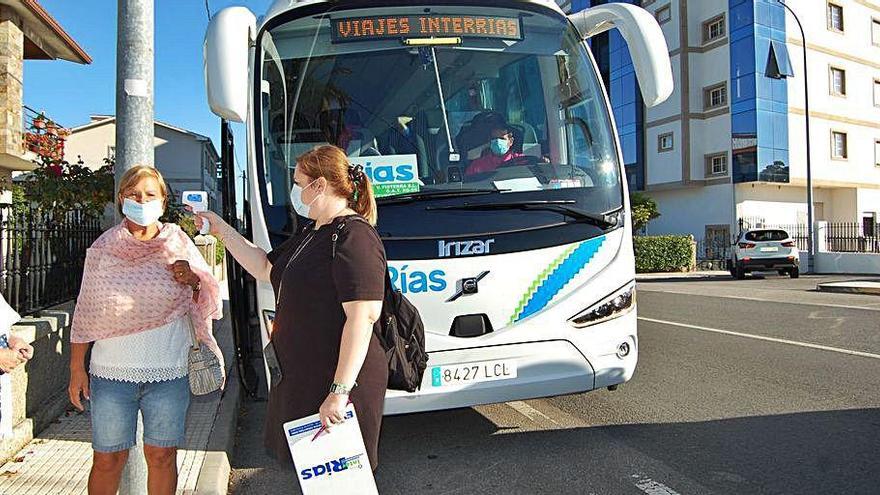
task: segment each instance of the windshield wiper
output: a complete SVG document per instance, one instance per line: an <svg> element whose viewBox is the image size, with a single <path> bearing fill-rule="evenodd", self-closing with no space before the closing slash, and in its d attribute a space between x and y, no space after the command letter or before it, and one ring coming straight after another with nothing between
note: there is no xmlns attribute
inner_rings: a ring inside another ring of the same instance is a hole
<svg viewBox="0 0 880 495"><path fill-rule="evenodd" d="M488 194L505 191L503 189L489 188L472 188L470 189L452 189L430 190L396 195L377 199L377 204L381 205L402 203L414 201L422 199L428 199L452 197L457 197Z"/></svg>
<svg viewBox="0 0 880 495"><path fill-rule="evenodd" d="M571 205L577 202L573 200L530 200L528 201L518 201L494 203L465 203L460 205L438 206L427 206L425 210L498 210L509 209L532 210L546 210L558 212L571 217L578 221L586 222L604 229L614 228L618 225L617 210L601 214L593 213Z"/></svg>

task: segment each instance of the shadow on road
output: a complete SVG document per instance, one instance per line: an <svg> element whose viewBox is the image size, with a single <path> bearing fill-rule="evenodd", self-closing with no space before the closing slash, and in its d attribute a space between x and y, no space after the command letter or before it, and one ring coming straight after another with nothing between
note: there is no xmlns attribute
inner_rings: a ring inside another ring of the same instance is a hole
<svg viewBox="0 0 880 495"><path fill-rule="evenodd" d="M880 482L877 448L880 443L880 408L782 414L680 423L612 425L538 431L522 431L515 428L501 429L472 408L385 418L380 446L380 462L377 479L381 494L518 494L522 493L585 494L644 494L635 485L638 480L649 478L663 483L683 495L714 493L722 494L827 493L874 494ZM265 403L249 402L245 404L233 464L236 473L232 480L233 494L298 494L294 472L281 467L262 451L262 431Z"/></svg>
<svg viewBox="0 0 880 495"><path fill-rule="evenodd" d="M471 409L386 418L380 452L382 463L377 478L382 494L437 493L641 493L634 487L635 476L654 478L681 493L800 493L875 493L880 480L876 450L880 442L880 409L812 412L685 423L620 425L532 432L498 432L493 424Z"/></svg>

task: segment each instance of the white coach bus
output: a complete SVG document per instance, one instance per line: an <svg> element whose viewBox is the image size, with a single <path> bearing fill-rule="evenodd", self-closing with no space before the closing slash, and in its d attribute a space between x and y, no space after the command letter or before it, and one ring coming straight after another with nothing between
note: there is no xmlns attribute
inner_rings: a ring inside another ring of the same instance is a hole
<svg viewBox="0 0 880 495"><path fill-rule="evenodd" d="M268 250L287 239L298 223L288 198L296 156L318 144L331 143L345 148L352 162L362 164L372 180L379 205L378 231L384 242L393 283L419 308L426 327L429 360L422 387L415 393L388 391L386 414L434 410L587 391L625 383L635 373L638 351L632 224L620 149L608 99L587 42L590 37L616 27L628 43L645 104L652 107L667 99L673 88L666 42L654 18L642 8L609 3L568 16L552 1L278 1L259 21L244 7L231 7L218 12L210 23L205 44L207 90L211 109L222 118L247 124L250 219L254 243ZM257 292L263 343L275 303L271 286L260 283Z"/></svg>

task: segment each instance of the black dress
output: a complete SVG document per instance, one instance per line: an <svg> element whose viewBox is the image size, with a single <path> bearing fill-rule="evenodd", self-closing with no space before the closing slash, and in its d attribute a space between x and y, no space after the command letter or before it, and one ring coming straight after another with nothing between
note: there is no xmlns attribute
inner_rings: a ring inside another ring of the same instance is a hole
<svg viewBox="0 0 880 495"><path fill-rule="evenodd" d="M320 406L328 395L337 367L345 315L342 302L361 300L382 301L384 292L386 261L383 245L375 230L365 222L349 217L342 217L316 230L308 227L271 252L267 257L272 264L271 279L276 298L275 329L272 338L283 375L282 381L270 391L265 428L265 446L284 465L293 467L282 423L317 413ZM356 381L357 385L350 396L355 408L371 465L374 469L378 466L377 451L388 373L384 352L376 337L372 334L367 355ZM332 255L332 236L339 222L346 224L338 233L335 259Z"/></svg>

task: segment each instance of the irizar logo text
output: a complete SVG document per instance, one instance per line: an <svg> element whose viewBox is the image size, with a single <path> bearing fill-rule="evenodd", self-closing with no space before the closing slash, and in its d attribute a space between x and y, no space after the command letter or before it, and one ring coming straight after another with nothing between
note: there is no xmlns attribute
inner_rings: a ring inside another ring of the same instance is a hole
<svg viewBox="0 0 880 495"><path fill-rule="evenodd" d="M300 472L300 476L303 481L324 476L332 476L332 474L341 472L350 469L362 469L364 466L360 459L363 454L349 457L344 457L321 464L305 469Z"/></svg>
<svg viewBox="0 0 880 495"><path fill-rule="evenodd" d="M491 245L495 242L495 238L484 241L479 240L451 241L438 240L438 257L467 256L482 254L490 254Z"/></svg>

